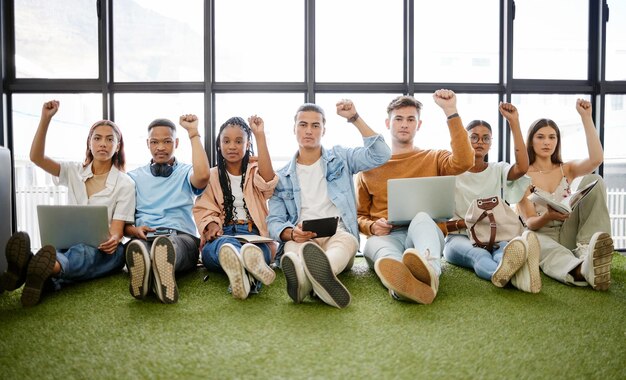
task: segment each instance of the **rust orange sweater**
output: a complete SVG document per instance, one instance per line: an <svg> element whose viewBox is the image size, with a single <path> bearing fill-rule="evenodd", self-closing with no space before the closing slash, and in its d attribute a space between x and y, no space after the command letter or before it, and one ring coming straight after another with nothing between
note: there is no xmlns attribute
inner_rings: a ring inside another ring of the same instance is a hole
<svg viewBox="0 0 626 380"><path fill-rule="evenodd" d="M360 232L366 235L371 235L370 226L377 220L381 218L387 218L387 180L394 178L407 178L432 176L455 175L465 172L474 165L474 152L467 134L459 117L448 120L448 125L451 137L451 144L452 152L445 150L423 150L416 147L413 152L393 155L388 162L377 168L358 174L356 179L357 191L357 216Z"/></svg>

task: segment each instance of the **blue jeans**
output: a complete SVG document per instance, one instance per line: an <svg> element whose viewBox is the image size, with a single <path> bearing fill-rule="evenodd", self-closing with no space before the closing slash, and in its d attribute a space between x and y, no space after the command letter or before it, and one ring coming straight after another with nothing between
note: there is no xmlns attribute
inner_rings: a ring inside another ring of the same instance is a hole
<svg viewBox="0 0 626 380"><path fill-rule="evenodd" d="M62 284L66 284L93 279L111 274L122 269L125 264L124 246L120 243L115 252L111 254L105 253L94 247L82 243L73 246L66 250L61 251L57 251L56 256L61 268L61 272L53 280L57 289Z"/></svg>
<svg viewBox="0 0 626 380"><path fill-rule="evenodd" d="M449 234L446 238L446 242L443 252L445 259L449 262L455 265L473 269L478 277L490 281L492 276L496 269L502 258L504 249L508 242L497 242L498 248L491 253L485 249L473 246L468 236L461 234Z"/></svg>
<svg viewBox="0 0 626 380"><path fill-rule="evenodd" d="M413 219L408 227L392 230L389 235L369 237L364 248L364 255L369 266L373 268L377 259L384 257L391 257L401 262L404 251L408 248L416 248L419 254L425 257L426 250L430 253L426 258L437 274L441 276L441 265L440 260L444 242L443 234L437 225L427 214L420 212Z"/></svg>
<svg viewBox="0 0 626 380"><path fill-rule="evenodd" d="M259 231L254 226L252 232L248 232L248 225L227 225L223 227L223 235L212 241L207 241L203 248L201 253L203 265L210 271L224 273L219 262L218 256L219 250L224 243L229 243L236 247L239 251L243 244L231 235L245 234L248 235L259 235ZM269 265L271 258L271 251L267 244L263 243L256 244L263 252L265 262Z"/></svg>

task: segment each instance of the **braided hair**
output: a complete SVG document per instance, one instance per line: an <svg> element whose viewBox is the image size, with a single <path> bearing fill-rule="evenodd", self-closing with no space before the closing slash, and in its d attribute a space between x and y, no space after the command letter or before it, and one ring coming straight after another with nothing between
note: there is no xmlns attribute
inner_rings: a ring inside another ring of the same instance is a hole
<svg viewBox="0 0 626 380"><path fill-rule="evenodd" d="M230 117L220 128L216 139L217 159L217 164L219 180L223 195L223 206L225 213L224 225L234 220L235 216L234 204L235 198L232 193L230 181L226 168L225 161L223 157L220 144L222 133L226 127L238 126L245 134L249 143L248 147L241 163L241 171L242 175L241 184L242 193L244 187L246 172L250 156L254 154L252 146L252 130L242 117ZM250 222L252 220L244 198L243 200L246 216Z"/></svg>

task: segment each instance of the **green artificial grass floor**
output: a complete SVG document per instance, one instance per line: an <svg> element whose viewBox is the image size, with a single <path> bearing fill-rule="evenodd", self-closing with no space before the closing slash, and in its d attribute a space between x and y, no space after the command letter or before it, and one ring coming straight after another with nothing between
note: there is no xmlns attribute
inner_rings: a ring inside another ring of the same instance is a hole
<svg viewBox="0 0 626 380"><path fill-rule="evenodd" d="M540 294L526 294L511 288L500 289L474 275L472 271L445 264L439 293L432 306L398 302L391 298L362 258L358 258L352 271L340 276L353 296L353 303L343 311L309 299L301 305L293 304L286 293L284 276L279 270L276 282L245 301L234 300L227 292L226 275L212 274L207 282L202 281L207 272L202 269L178 279L181 300L175 305L162 305L154 297L139 302L129 295L127 275L123 273L66 288L44 298L41 304L32 308L21 308L20 290L0 295L0 379L57 378L61 379L222 378L487 378L545 378L626 379L626 257L615 254L612 269L612 284L608 293L567 286L542 275L543 288Z"/></svg>

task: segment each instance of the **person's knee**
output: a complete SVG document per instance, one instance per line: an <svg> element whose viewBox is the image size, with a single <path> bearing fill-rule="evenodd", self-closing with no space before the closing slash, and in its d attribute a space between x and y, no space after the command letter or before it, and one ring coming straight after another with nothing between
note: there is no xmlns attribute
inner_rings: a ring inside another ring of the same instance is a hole
<svg viewBox="0 0 626 380"><path fill-rule="evenodd" d="M429 223L429 222L434 224L433 220L430 217L427 213L423 212L418 212L412 220L410 225L416 224Z"/></svg>

